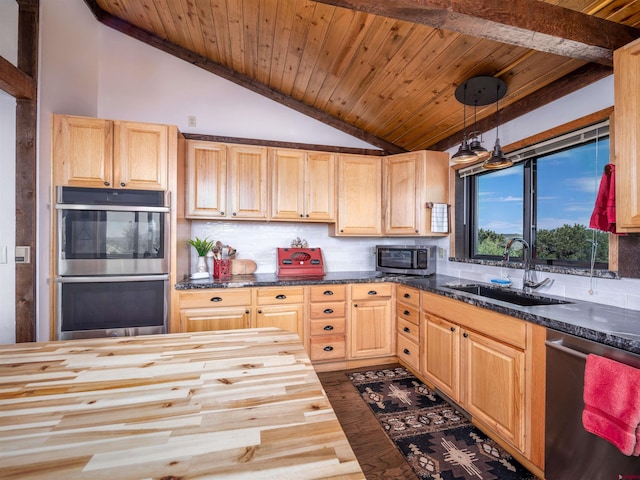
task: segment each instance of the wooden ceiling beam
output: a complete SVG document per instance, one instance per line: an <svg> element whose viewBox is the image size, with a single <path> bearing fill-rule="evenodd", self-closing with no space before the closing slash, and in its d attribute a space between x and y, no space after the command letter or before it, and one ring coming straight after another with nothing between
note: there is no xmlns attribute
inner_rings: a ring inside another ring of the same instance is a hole
<svg viewBox="0 0 640 480"><path fill-rule="evenodd" d="M100 8L95 0L84 0L94 15L101 23L129 36L194 65L301 113L381 149L388 153L405 153L405 149L361 129L327 113L317 109L280 92L260 82L177 45L163 39L106 12Z"/></svg>
<svg viewBox="0 0 640 480"><path fill-rule="evenodd" d="M517 102L500 109L499 116L501 124L515 119L540 107L558 99L614 73L612 68L592 63L584 66L540 89ZM459 131L444 139L426 148L439 151L444 151L461 143L463 132ZM496 115L494 114L476 122L476 130L480 132L490 132L496 127ZM494 145L490 142L484 147L489 149Z"/></svg>
<svg viewBox="0 0 640 480"><path fill-rule="evenodd" d="M314 0L322 3L419 24L485 39L608 66L613 66L613 51L640 37L640 29L613 22L608 20L536 0L335 0Z"/></svg>

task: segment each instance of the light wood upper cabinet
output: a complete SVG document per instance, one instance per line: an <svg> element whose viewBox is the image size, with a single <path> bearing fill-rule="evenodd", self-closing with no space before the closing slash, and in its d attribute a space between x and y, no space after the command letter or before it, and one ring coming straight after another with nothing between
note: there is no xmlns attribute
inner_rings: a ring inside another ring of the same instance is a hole
<svg viewBox="0 0 640 480"><path fill-rule="evenodd" d="M167 189L168 161L168 126L135 122L113 121L93 118L62 115L54 115L52 148L54 179L55 185L75 186L101 188L121 188L163 190Z"/></svg>
<svg viewBox="0 0 640 480"><path fill-rule="evenodd" d="M380 157L356 155L340 155L338 159L338 187L337 191L338 207L337 224L331 227L330 234L337 235L368 236L378 236L382 234L382 166L384 159Z"/></svg>
<svg viewBox="0 0 640 480"><path fill-rule="evenodd" d="M230 145L227 151L228 170L227 174L228 206L227 216L236 219L268 219L268 168L267 147L262 147L239 145Z"/></svg>
<svg viewBox="0 0 640 480"><path fill-rule="evenodd" d="M53 129L52 148L54 179L54 185L90 187L110 187L113 183L112 175L113 149L113 122L103 119L71 116L54 114L53 119Z"/></svg>
<svg viewBox="0 0 640 480"><path fill-rule="evenodd" d="M415 236L434 235L446 235L446 233L434 233L431 229L431 209L427 208L427 202L438 203L448 203L448 184L449 156L445 152L419 151L385 157L384 162L383 180L384 218L383 223L385 235Z"/></svg>
<svg viewBox="0 0 640 480"><path fill-rule="evenodd" d="M640 41L635 41L614 52L614 101L615 109L614 118L615 122L613 146L616 170L616 231L621 232L640 232L640 113L640 93L637 88L640 83Z"/></svg>
<svg viewBox="0 0 640 480"><path fill-rule="evenodd" d="M271 149L270 154L271 182L271 220L291 220L304 221L331 222L335 220L335 156L331 153L283 149Z"/></svg>
<svg viewBox="0 0 640 480"><path fill-rule="evenodd" d="M186 191L186 217L195 218L200 217L205 218L226 217L227 158L227 145L210 142L188 140L186 144L187 151L186 160L187 180Z"/></svg>

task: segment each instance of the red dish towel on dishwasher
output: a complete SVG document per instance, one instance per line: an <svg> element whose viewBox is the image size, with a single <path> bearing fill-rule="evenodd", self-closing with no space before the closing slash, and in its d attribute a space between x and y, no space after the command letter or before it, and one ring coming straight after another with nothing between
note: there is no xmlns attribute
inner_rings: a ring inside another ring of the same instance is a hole
<svg viewBox="0 0 640 480"><path fill-rule="evenodd" d="M625 455L640 455L640 370L613 360L595 355L589 354L586 361L584 389L584 400L585 406L582 417L583 425L586 430L607 440L614 445Z"/></svg>

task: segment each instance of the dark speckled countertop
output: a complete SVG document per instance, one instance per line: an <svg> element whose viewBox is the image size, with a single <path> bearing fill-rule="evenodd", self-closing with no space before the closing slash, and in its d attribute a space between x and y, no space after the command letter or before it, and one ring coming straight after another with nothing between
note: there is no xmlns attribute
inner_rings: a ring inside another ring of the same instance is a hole
<svg viewBox="0 0 640 480"><path fill-rule="evenodd" d="M571 303L555 305L521 306L454 290L446 286L455 283L479 283L444 275L435 275L427 277L384 275L378 272L333 272L320 277L279 277L274 274L241 275L223 279L184 280L176 285L176 289L228 288L249 287L356 283L388 282L397 283L442 295L470 304L508 315L560 331L639 354L640 354L640 311L626 309L578 300L568 299Z"/></svg>

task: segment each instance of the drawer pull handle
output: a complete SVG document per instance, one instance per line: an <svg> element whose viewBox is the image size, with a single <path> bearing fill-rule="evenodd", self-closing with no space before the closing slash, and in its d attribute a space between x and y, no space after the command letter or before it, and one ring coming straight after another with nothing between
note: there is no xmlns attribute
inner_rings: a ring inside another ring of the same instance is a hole
<svg viewBox="0 0 640 480"><path fill-rule="evenodd" d="M451 326L453 327L450 327L450 329L453 333L455 331L455 327Z"/></svg>
<svg viewBox="0 0 640 480"><path fill-rule="evenodd" d="M403 330L405 331L403 332L410 333L411 329L410 331L410 328L405 326Z"/></svg>
<svg viewBox="0 0 640 480"><path fill-rule="evenodd" d="M323 327L323 330L328 331L330 331L334 329L335 328L331 325L327 325Z"/></svg>
<svg viewBox="0 0 640 480"><path fill-rule="evenodd" d="M410 355L410 351L409 350L405 348L403 351L404 354L409 355Z"/></svg>
<svg viewBox="0 0 640 480"><path fill-rule="evenodd" d="M216 296L218 297L213 297L209 300L212 302L219 302L223 300L222 297Z"/></svg>
<svg viewBox="0 0 640 480"><path fill-rule="evenodd" d="M325 290L323 293L323 295L328 295L326 296L334 295L334 292L330 290Z"/></svg>
<svg viewBox="0 0 640 480"><path fill-rule="evenodd" d="M411 298L411 295L409 293L405 293L404 296L404 298Z"/></svg>
<svg viewBox="0 0 640 480"><path fill-rule="evenodd" d="M377 291L374 290L370 290L368 293L368 295L377 295Z"/></svg>
<svg viewBox="0 0 640 480"><path fill-rule="evenodd" d="M275 297L275 298L279 300L281 300L286 299L286 295L282 294L280 294Z"/></svg>
<svg viewBox="0 0 640 480"><path fill-rule="evenodd" d="M327 314L331 314L334 313L333 309L329 308L328 308L324 310L323 313Z"/></svg>
<svg viewBox="0 0 640 480"><path fill-rule="evenodd" d="M402 313L406 316L409 316L410 315L410 311L406 310Z"/></svg>
<svg viewBox="0 0 640 480"><path fill-rule="evenodd" d="M333 350L333 347L331 346L327 346L323 348L323 350L329 352Z"/></svg>

